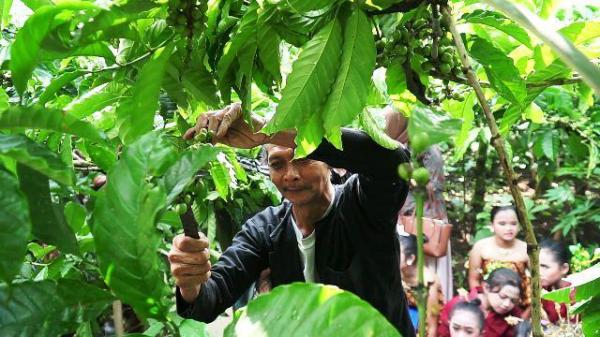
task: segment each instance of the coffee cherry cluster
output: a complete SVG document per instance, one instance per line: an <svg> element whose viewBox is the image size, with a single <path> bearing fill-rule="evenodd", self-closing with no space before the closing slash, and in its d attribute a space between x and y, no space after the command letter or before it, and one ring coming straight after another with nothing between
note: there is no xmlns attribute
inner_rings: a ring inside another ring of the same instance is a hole
<svg viewBox="0 0 600 337"><path fill-rule="evenodd" d="M463 72L459 57L455 49L452 37L444 20L440 17L439 12L430 7L430 11L425 11L400 24L389 36L385 36L377 42L378 56L378 65L387 67L396 62L403 64L415 58L417 59L423 72L437 78L450 79L462 76ZM461 99L463 95L446 87L437 94L429 90L428 94L433 94L436 98L439 94L446 98Z"/></svg>
<svg viewBox="0 0 600 337"><path fill-rule="evenodd" d="M192 37L196 31L196 34L204 29L205 21L205 13L207 9L207 0L169 0L168 5L169 7L168 11L169 15L167 19L167 23L175 28L176 31L186 36Z"/></svg>

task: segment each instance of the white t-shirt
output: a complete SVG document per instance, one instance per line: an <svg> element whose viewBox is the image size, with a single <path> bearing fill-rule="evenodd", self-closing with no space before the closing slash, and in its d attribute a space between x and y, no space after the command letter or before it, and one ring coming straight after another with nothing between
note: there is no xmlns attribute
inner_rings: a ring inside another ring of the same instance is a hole
<svg viewBox="0 0 600 337"><path fill-rule="evenodd" d="M303 274L306 282L315 283L318 279L318 275L316 275L315 265L314 261L316 236L315 231L304 238L292 215L292 222L294 231L296 235L301 260L303 268ZM321 219L326 217L332 209L335 198L335 189L334 189L331 203Z"/></svg>

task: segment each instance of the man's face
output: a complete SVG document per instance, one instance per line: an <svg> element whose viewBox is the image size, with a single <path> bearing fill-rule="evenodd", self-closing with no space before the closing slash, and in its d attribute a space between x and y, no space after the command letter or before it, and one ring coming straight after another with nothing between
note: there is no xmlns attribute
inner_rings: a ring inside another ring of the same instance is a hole
<svg viewBox="0 0 600 337"><path fill-rule="evenodd" d="M285 147L270 145L267 149L269 170L271 179L282 195L295 205L300 206L316 201L325 194L329 185L329 168L325 163L318 161L306 159L293 160L293 149Z"/></svg>

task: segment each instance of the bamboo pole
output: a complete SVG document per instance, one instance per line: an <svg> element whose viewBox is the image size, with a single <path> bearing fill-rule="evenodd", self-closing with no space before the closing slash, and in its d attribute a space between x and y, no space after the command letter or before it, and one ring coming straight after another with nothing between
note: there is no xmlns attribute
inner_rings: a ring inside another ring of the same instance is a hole
<svg viewBox="0 0 600 337"><path fill-rule="evenodd" d="M117 300L113 301L112 305L113 311L113 318L115 330L116 337L120 337L124 335L124 329L123 320L122 305L121 301Z"/></svg>
<svg viewBox="0 0 600 337"><path fill-rule="evenodd" d="M522 195L517 185L517 180L513 169L508 160L504 144L504 140L500 134L490 106L486 99L482 88L471 66L466 48L457 29L455 22L450 9L447 5L442 5L442 11L450 29L463 66L463 71L467 78L469 84L474 90L486 117L487 122L492 135L491 143L496 150L515 204L519 221L525 229L528 254L530 258L530 268L532 272L532 315L533 337L543 337L541 326L541 296L539 262L539 248L533 227L527 215L527 212Z"/></svg>

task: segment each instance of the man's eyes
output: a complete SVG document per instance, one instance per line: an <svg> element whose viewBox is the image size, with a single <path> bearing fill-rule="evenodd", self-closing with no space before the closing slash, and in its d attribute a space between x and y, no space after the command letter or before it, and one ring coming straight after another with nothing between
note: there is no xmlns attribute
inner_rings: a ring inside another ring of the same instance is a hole
<svg viewBox="0 0 600 337"><path fill-rule="evenodd" d="M278 169L282 167L283 164L280 162L271 162L273 163L269 163L269 167L274 169Z"/></svg>

